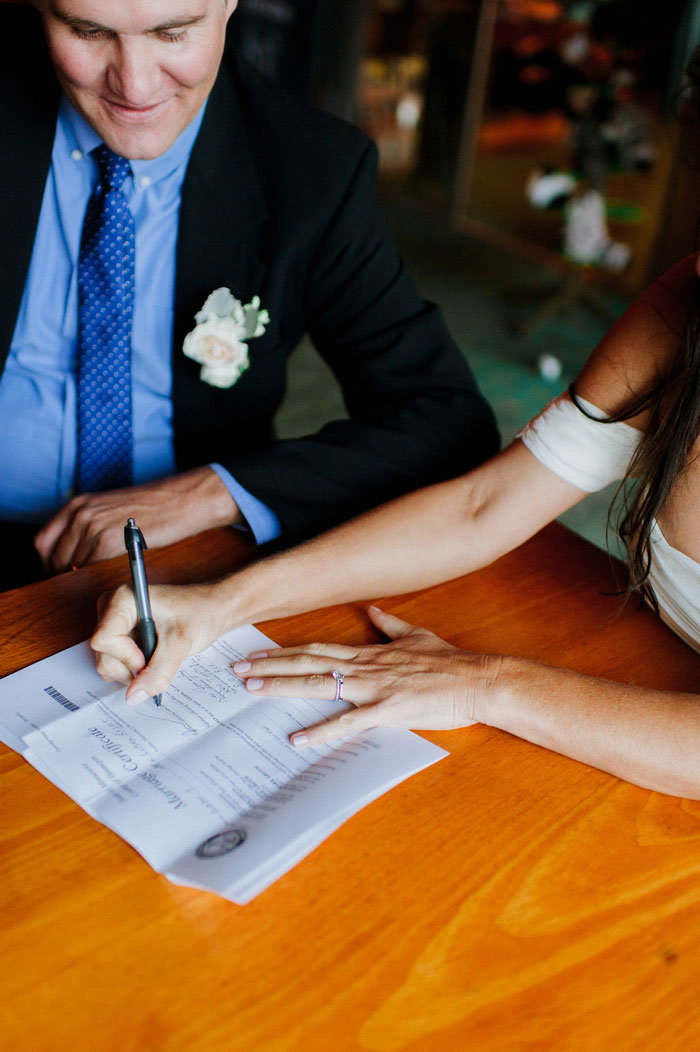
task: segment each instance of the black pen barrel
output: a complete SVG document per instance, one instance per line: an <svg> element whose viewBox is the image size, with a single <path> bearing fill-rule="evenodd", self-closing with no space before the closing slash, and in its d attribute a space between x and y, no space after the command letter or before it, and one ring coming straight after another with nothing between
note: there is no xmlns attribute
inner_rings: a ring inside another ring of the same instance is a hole
<svg viewBox="0 0 700 1052"><path fill-rule="evenodd" d="M149 593L142 552L147 547L143 536L131 516L127 521L124 531L125 546L128 554L138 616L138 628L140 645L147 663L156 649L157 635L151 612ZM157 707L161 705L162 694L157 694L153 699Z"/></svg>
<svg viewBox="0 0 700 1052"><path fill-rule="evenodd" d="M152 619L148 618L138 621L139 636L141 648L148 663L156 647L157 641L157 635L155 625Z"/></svg>
<svg viewBox="0 0 700 1052"><path fill-rule="evenodd" d="M130 565L134 589L139 610L139 614L140 620L151 620L151 615L150 600L144 563L142 558L140 552L129 552Z"/></svg>

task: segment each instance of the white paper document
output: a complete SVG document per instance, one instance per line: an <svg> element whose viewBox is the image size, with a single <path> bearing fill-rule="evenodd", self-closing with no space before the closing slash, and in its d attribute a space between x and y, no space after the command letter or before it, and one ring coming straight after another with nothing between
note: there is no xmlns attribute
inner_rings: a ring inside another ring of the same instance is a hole
<svg viewBox="0 0 700 1052"><path fill-rule="evenodd" d="M257 698L248 692L229 666L251 651L277 646L251 625L227 633L202 654L185 661L158 709L150 700L133 709L126 704L123 691L100 681L88 643L82 643L0 680L0 738L96 818L132 844L153 868L176 883L211 890L239 904L246 903L309 853L352 814L406 778L447 755L445 751L407 730L379 728L328 746L294 749L287 735L348 707L342 702Z"/></svg>

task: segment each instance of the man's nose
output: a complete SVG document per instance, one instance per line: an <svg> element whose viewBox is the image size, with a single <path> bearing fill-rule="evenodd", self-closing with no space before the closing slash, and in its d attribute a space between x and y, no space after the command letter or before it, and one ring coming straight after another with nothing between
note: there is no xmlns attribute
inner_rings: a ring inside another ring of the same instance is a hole
<svg viewBox="0 0 700 1052"><path fill-rule="evenodd" d="M159 77L159 67L152 49L152 41L137 37L128 39L120 38L116 41L114 50L107 71L107 80L110 88L124 103L135 106L144 106L154 101Z"/></svg>

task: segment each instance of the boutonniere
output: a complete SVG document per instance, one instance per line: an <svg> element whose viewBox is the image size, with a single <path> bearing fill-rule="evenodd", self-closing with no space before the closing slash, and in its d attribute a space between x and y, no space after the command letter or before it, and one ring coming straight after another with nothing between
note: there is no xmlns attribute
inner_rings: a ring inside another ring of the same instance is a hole
<svg viewBox="0 0 700 1052"><path fill-rule="evenodd" d="M202 364L200 380L219 388L230 388L249 366L248 346L247 340L262 335L269 322L268 310L260 310L260 298L255 296L249 304L243 306L227 288L220 288L210 294L201 310L195 316L196 327L184 337L183 354Z"/></svg>

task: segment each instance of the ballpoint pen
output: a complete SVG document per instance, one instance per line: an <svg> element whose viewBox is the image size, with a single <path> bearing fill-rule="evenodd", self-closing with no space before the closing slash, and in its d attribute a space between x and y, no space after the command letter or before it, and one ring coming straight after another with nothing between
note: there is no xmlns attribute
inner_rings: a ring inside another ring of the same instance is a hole
<svg viewBox="0 0 700 1052"><path fill-rule="evenodd" d="M156 648L157 636L155 625L152 619L148 586L142 552L147 546L140 529L136 525L133 518L129 518L124 529L125 546L129 557L130 567L138 614L138 627L140 644L147 663ZM161 705L162 695L158 694L153 699L157 707Z"/></svg>

